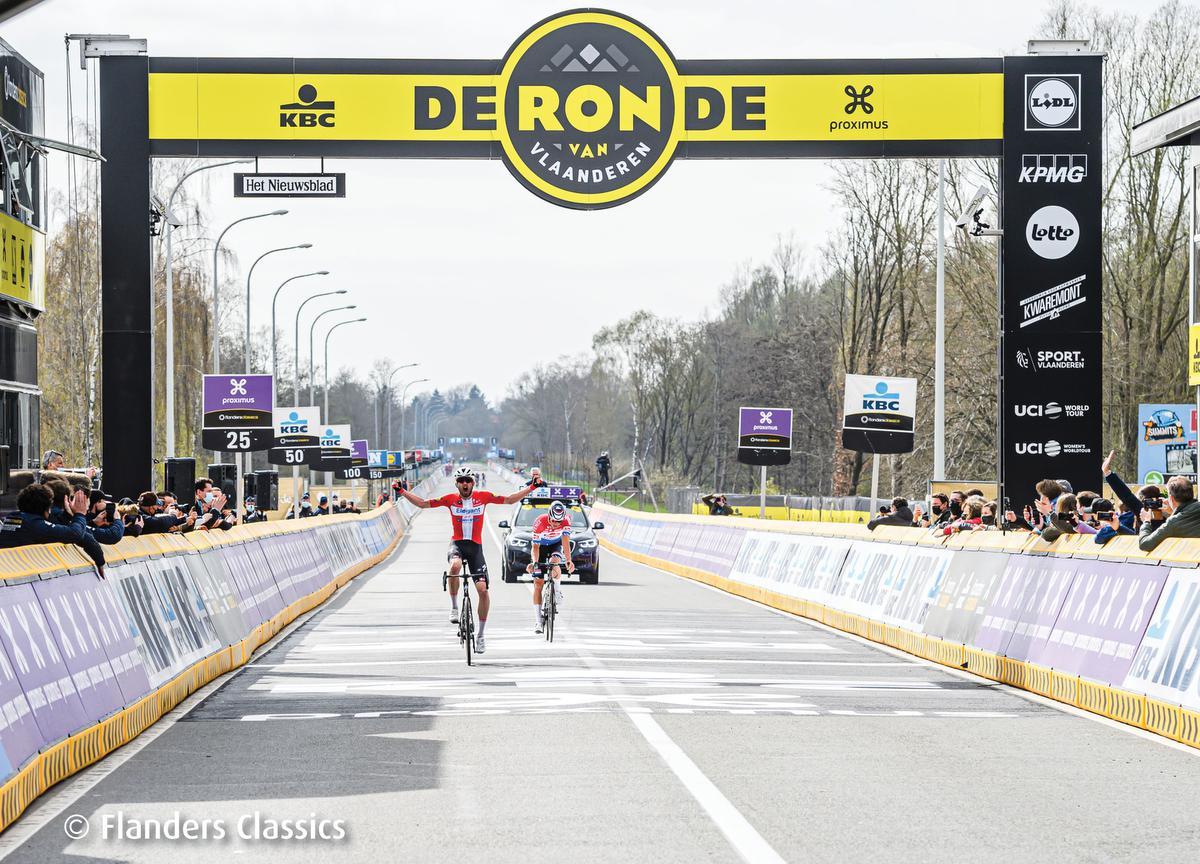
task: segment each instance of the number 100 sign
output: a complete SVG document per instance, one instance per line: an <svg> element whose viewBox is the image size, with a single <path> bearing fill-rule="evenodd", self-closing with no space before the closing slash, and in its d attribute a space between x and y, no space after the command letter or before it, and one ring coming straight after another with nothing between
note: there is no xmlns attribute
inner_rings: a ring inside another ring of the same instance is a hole
<svg viewBox="0 0 1200 864"><path fill-rule="evenodd" d="M266 450L273 444L272 414L274 402L273 375L231 374L205 375L203 383L203 416L202 445L205 449L240 452Z"/></svg>

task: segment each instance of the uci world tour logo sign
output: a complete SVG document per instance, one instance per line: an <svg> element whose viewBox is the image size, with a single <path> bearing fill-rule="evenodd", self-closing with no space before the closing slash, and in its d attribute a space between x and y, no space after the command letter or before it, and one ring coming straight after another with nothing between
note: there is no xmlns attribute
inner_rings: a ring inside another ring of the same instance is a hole
<svg viewBox="0 0 1200 864"><path fill-rule="evenodd" d="M641 23L614 11L584 9L558 13L528 28L499 60L466 60L150 58L148 130L152 156L199 157L500 158L523 186L553 204L579 209L607 208L632 200L660 179L675 158L999 157L1004 133L1003 58L858 60L677 60L662 39Z"/></svg>

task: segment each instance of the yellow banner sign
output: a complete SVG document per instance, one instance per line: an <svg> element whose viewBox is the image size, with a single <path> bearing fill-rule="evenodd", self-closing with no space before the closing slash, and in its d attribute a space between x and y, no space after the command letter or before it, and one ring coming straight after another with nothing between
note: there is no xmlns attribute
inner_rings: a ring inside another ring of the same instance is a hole
<svg viewBox="0 0 1200 864"><path fill-rule="evenodd" d="M45 238L41 233L0 211L0 295L43 311L45 300Z"/></svg>
<svg viewBox="0 0 1200 864"><path fill-rule="evenodd" d="M1192 324L1189 328L1189 358L1188 383L1192 386L1200 386L1200 324Z"/></svg>
<svg viewBox="0 0 1200 864"><path fill-rule="evenodd" d="M675 158L803 156L911 157L999 155L1004 128L1002 60L677 61L658 37L636 21L612 12L587 10L559 14L534 25L498 61L280 60L214 60L167 58L150 61L149 132L154 156L382 156L503 158L517 180L543 198L571 207L605 207L627 201L653 184Z"/></svg>

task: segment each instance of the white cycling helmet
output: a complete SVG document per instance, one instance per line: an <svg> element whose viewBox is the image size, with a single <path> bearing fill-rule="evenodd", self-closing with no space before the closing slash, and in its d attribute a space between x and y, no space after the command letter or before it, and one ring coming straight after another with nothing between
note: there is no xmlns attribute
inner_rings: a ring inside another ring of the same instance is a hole
<svg viewBox="0 0 1200 864"><path fill-rule="evenodd" d="M464 465L455 470L454 475L453 474L455 481L462 479L469 479L473 481L475 480L475 472L469 467Z"/></svg>
<svg viewBox="0 0 1200 864"><path fill-rule="evenodd" d="M554 501L550 506L549 511L549 515L552 520L559 522L567 520L567 511L565 505L560 501Z"/></svg>

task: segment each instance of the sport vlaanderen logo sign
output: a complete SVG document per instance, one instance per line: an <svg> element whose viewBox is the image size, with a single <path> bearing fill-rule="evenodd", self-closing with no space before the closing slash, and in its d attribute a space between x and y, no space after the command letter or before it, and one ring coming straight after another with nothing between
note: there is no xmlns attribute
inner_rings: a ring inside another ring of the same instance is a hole
<svg viewBox="0 0 1200 864"><path fill-rule="evenodd" d="M547 18L521 35L501 60L354 60L150 58L149 63L149 133L152 156L331 156L501 158L522 185L548 201L577 209L610 207L630 200L658 181L675 158L779 157L998 156L1003 132L1003 62L998 58L945 60L785 61L676 60L663 41L643 25L617 12L578 9Z"/></svg>

